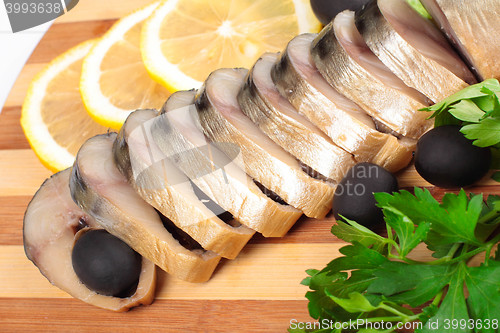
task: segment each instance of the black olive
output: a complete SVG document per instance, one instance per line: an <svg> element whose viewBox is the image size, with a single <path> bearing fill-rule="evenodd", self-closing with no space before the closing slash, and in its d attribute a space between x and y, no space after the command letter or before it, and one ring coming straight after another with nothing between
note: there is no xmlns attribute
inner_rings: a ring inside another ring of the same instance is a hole
<svg viewBox="0 0 500 333"><path fill-rule="evenodd" d="M85 284L88 288L100 294L111 296L119 296L124 294L137 284L141 270L142 257L121 240L104 230L90 230L77 239L73 248L72 255L72 260L73 268L80 281Z"/></svg>
<svg viewBox="0 0 500 333"><path fill-rule="evenodd" d="M371 229L376 229L383 223L383 214L381 209L376 206L376 202L373 193L380 192L392 193L398 190L398 182L395 176L380 166L370 163L358 163L350 169L346 175L338 185L334 197L332 210L336 219L341 219L341 215L362 225Z"/></svg>
<svg viewBox="0 0 500 333"><path fill-rule="evenodd" d="M322 24L326 25L339 13L345 10L356 10L360 9L363 5L370 1L368 0L309 0L314 13L318 19Z"/></svg>
<svg viewBox="0 0 500 333"><path fill-rule="evenodd" d="M453 125L449 125L435 128L422 136L418 142L415 157L415 166L418 173L426 180L432 184L445 188L452 188L463 187L471 185L479 180L488 172L491 161L491 152L489 148L483 148L474 146L472 141L467 139L460 131L461 126Z"/></svg>

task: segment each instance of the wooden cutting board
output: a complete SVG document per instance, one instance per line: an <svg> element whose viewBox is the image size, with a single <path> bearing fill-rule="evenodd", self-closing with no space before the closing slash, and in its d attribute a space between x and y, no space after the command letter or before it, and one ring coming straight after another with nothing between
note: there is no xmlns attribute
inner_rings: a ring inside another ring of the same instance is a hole
<svg viewBox="0 0 500 333"><path fill-rule="evenodd" d="M88 305L71 297L48 282L24 254L22 236L22 222L24 211L32 196L50 172L41 165L30 148L19 123L22 103L29 83L35 74L57 55L82 41L101 36L119 17L151 1L145 0L110 0L106 1L82 0L72 11L56 20L28 61L15 84L0 115L0 331L105 331L120 332L124 331L203 332L285 332L291 320L310 321L304 296L307 289L299 283L306 275L304 271L310 268L320 269L340 253L338 251L344 244L329 233L335 219L330 216L322 220L301 219L285 238L267 239L256 235L234 261L223 260L210 281L202 284L192 284L180 281L160 271L156 301L150 306L137 308L127 313L115 313ZM444 191L432 187L418 176L411 166L399 175L401 187L428 186L438 198ZM485 180L473 191L500 193L500 187L490 180ZM417 255L425 255L423 248Z"/></svg>

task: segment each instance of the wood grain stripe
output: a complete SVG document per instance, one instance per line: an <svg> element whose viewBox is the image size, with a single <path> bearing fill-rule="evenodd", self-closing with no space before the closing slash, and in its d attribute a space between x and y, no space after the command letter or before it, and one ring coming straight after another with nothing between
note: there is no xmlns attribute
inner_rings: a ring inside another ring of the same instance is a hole
<svg viewBox="0 0 500 333"><path fill-rule="evenodd" d="M312 268L321 269L333 258L339 255L338 249L345 244L340 243L324 244L298 244L248 244L235 260L225 260L221 262L210 281L200 284L194 284L178 280L160 271L158 282L158 288L157 297L161 299L213 299L232 300L236 299L267 300L302 300L307 288L299 283L306 275L305 270ZM42 276L38 270L26 257L22 246L5 246L0 246L0 286L9 286L0 290L0 298L12 297L17 298L69 298L70 296L52 285Z"/></svg>
<svg viewBox="0 0 500 333"><path fill-rule="evenodd" d="M0 151L0 196L32 196L40 186L44 180L50 176L51 172L42 165L32 150L28 149L5 149Z"/></svg>
<svg viewBox="0 0 500 333"><path fill-rule="evenodd" d="M43 331L58 332L191 332L236 332L240 333L251 332L285 332L292 318L301 321L311 321L307 312L307 303L306 299L295 301L254 301L250 300L232 301L211 301L157 300L150 306L136 308L126 313L115 313L88 305L78 300L72 299L18 299L9 298L0 300L0 326L3 332L21 331L26 332L39 332Z"/></svg>
<svg viewBox="0 0 500 333"><path fill-rule="evenodd" d="M24 212L31 198L30 196L0 196L0 218L2 231L0 234L0 245L23 245L22 232L22 227Z"/></svg>
<svg viewBox="0 0 500 333"><path fill-rule="evenodd" d="M331 227L334 223L334 218L332 217L322 220L315 220L302 217L294 226L285 237L275 238L264 238L261 234L257 234L250 240L249 244L270 244L321 243L329 243L340 242L330 232ZM0 245L23 245L22 232L22 224L24 213L28 204L32 197L30 196L0 196L0 220L2 224L2 231L0 234Z"/></svg>
<svg viewBox="0 0 500 333"><path fill-rule="evenodd" d="M0 151L0 196L33 195L42 183L51 173L41 165L34 153L29 149L4 149ZM421 178L416 172L413 166L398 174L400 187L408 187L413 188L413 186L427 187L431 188L433 186ZM498 183L491 179L488 175L475 186L482 188L492 186L498 186Z"/></svg>
<svg viewBox="0 0 500 333"><path fill-rule="evenodd" d="M29 149L30 146L23 132L20 122L21 109L20 105L15 107L8 107L4 108L0 114L0 124L2 124L2 135L0 135L0 150L9 149Z"/></svg>
<svg viewBox="0 0 500 333"><path fill-rule="evenodd" d="M27 64L38 63L48 63L57 56L74 46L84 41L102 36L116 21L117 20L112 19L108 20L98 21L89 21L69 23L59 23L52 26L45 35L43 39L43 43L44 47L37 47L29 59Z"/></svg>

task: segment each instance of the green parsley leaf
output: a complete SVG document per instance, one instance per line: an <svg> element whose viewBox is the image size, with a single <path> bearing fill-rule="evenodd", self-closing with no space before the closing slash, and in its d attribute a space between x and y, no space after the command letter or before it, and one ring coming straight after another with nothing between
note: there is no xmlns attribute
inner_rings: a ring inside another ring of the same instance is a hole
<svg viewBox="0 0 500 333"><path fill-rule="evenodd" d="M310 288L306 295L309 300L308 308L311 316L319 320L326 319L335 323L365 319L371 322L410 322L419 320L426 326L418 332L473 332L469 319L476 323L490 319L496 319L500 313L500 252L498 245L500 238L500 196L490 195L484 203L482 195L467 194L462 190L457 194L446 193L441 203L434 199L428 190L416 188L414 194L404 190L394 194L380 193L374 194L378 204L383 210L387 229L387 237L380 236L352 221L341 222L332 228L332 233L352 244L340 248L341 256L333 260L322 270L307 270L308 276L301 282ZM416 261L408 257L412 250L422 242L427 244L434 258L427 261ZM467 267L468 259L486 253L485 260L480 267ZM362 328L358 327L358 332L394 332L394 329L373 330L367 325ZM497 332L483 327L474 329L474 332ZM352 330L332 329L325 332L344 333ZM408 307L418 308L424 306L420 313ZM496 245L496 252L491 254ZM449 328L445 326L447 319Z"/></svg>
<svg viewBox="0 0 500 333"><path fill-rule="evenodd" d="M382 294L390 300L395 302L408 304L413 307L419 306L435 297L439 292L449 281L456 270L456 266L438 265L413 265L400 262L391 261L387 262L374 272L376 278L367 289L368 292L374 294Z"/></svg>
<svg viewBox="0 0 500 333"><path fill-rule="evenodd" d="M430 20L432 19L431 15L430 15L421 3L420 0L407 0L408 3L421 15L426 18Z"/></svg>
<svg viewBox="0 0 500 333"><path fill-rule="evenodd" d="M450 105L449 113L454 117L462 121L474 123L479 123L486 113L476 105L477 104L470 100L463 100L451 106Z"/></svg>
<svg viewBox="0 0 500 333"><path fill-rule="evenodd" d="M500 92L500 83L495 79L489 79L477 84L468 87L447 98L444 99L440 102L432 106L421 109L423 111L429 111L434 112L430 118L434 118L447 111L451 105L453 105L463 100L473 100L482 97L490 95L484 88L486 88L490 91L495 92Z"/></svg>
<svg viewBox="0 0 500 333"><path fill-rule="evenodd" d="M473 144L480 147L487 147L495 145L500 143L500 117L495 117L491 118L487 118L482 120L476 124L469 124L462 127L461 131L465 136L468 140L474 140Z"/></svg>
<svg viewBox="0 0 500 333"><path fill-rule="evenodd" d="M479 267L468 267L465 278L467 289L469 292L469 296L467 300L471 314L473 318L494 319L499 319L500 315L500 288L499 284L500 270L500 262L494 261L490 261L487 267L484 264ZM489 332L493 332L496 330L491 330Z"/></svg>
<svg viewBox="0 0 500 333"><path fill-rule="evenodd" d="M373 245L377 248L383 248L387 244L387 240L369 229L359 224L344 217L344 220L348 222L346 223L339 221L331 228L331 233L341 239L348 242L357 242L361 244L366 247L369 247Z"/></svg>
<svg viewBox="0 0 500 333"><path fill-rule="evenodd" d="M496 145L500 142L500 83L495 79L490 79L480 83L470 86L455 94L432 106L422 109L422 111L432 111L433 113L430 118L435 118L435 127L447 125L463 125L461 132L476 145L480 147L488 147Z"/></svg>
<svg viewBox="0 0 500 333"><path fill-rule="evenodd" d="M467 306L465 300L464 292L465 264L460 264L455 271L450 280L448 291L435 316L428 320L428 321L423 329L418 331L422 333L435 333L436 331L432 325L433 321L438 323L438 332L460 333L471 332L465 324L465 328L459 324L458 324L456 328L452 325L448 328L446 324L446 320L452 321L455 320L465 320L466 325L469 318Z"/></svg>
<svg viewBox="0 0 500 333"><path fill-rule="evenodd" d="M384 209L385 220L394 230L398 238L399 242L398 252L402 257L406 257L412 250L426 238L430 228L430 223L426 222L421 222L418 226L415 232L415 223L408 218L408 217L392 207L388 207Z"/></svg>
<svg viewBox="0 0 500 333"><path fill-rule="evenodd" d="M353 313L362 312L370 312L379 309L379 306L373 306L366 298L366 297L359 293L355 292L349 294L348 299L344 299L336 297L337 296L331 295L327 290L327 296L329 296L333 301L339 305L344 309L349 312Z"/></svg>
<svg viewBox="0 0 500 333"><path fill-rule="evenodd" d="M450 194L446 194L443 198L443 203L441 204L434 199L428 190L422 190L415 187L415 196L411 195L408 191L402 191L393 195L393 196L380 193L375 194L375 198L379 202L378 206L384 209L392 207L392 211L397 210L404 213L412 222L418 225L424 222L430 223L430 229L426 243L434 246L460 242L467 242L473 244L478 244L480 243L475 236L474 232L478 217L482 209L482 202L481 197L473 198L469 201L463 189L458 195Z"/></svg>

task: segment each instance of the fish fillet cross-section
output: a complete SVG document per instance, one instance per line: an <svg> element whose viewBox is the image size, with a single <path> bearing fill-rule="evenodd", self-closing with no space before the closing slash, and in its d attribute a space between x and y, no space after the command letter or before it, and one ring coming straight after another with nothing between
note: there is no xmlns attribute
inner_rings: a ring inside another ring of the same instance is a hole
<svg viewBox="0 0 500 333"><path fill-rule="evenodd" d="M378 2L371 2L360 11L356 13L356 26L370 49L387 67L410 87L414 88L425 95L433 101L437 102L461 90L471 84L476 83L473 75L439 30L428 20L412 9L405 0L378 0Z"/></svg>
<svg viewBox="0 0 500 333"><path fill-rule="evenodd" d="M225 210L231 213L234 219L248 227L261 233L267 237L281 237L288 231L301 215L300 211L290 206L273 200L266 195L262 191L244 171L236 165L235 159L241 158L237 154L229 158L212 143L207 140L199 128L196 109L193 103L195 91L181 91L173 94L165 104L162 110L162 115L155 120L151 127L151 134L156 144L175 166L180 170L209 198Z"/></svg>
<svg viewBox="0 0 500 333"><path fill-rule="evenodd" d="M420 0L424 6L438 24L450 41L463 56L476 73L481 80L492 78L500 79L500 63L497 58L500 53L500 0Z"/></svg>
<svg viewBox="0 0 500 333"><path fill-rule="evenodd" d="M203 131L210 140L228 155L234 154L235 147L241 152L242 158L235 160L252 178L281 197L287 203L301 210L309 217L321 218L325 216L331 207L335 187L330 183L313 178L303 171L298 161L291 155L265 135L241 110L237 98L239 91L243 85L248 71L244 69L220 69L211 73L197 95L196 106Z"/></svg>
<svg viewBox="0 0 500 333"><path fill-rule="evenodd" d="M115 161L118 167L141 197L174 223L179 228L185 232L200 244L204 249L212 251L224 257L234 259L255 232L239 223L228 224L223 221L198 198L190 181L182 172L178 170L158 148L151 137L150 128L152 121L156 116L156 112L152 110L137 110L128 117L117 137L113 147Z"/></svg>
<svg viewBox="0 0 500 333"><path fill-rule="evenodd" d="M329 137L321 131L306 118L298 113L292 105L277 90L272 80L270 73L273 66L279 58L279 54L273 53L266 53L257 61L249 73L245 83L238 95L238 100L242 111L271 139L299 160L306 169L311 169L318 173L325 178L338 182L343 178L349 168L355 164L352 155L334 144Z"/></svg>
<svg viewBox="0 0 500 333"><path fill-rule="evenodd" d="M99 294L85 286L80 280L73 269L72 258L72 252L73 246L80 233L92 229L102 229L93 217L81 210L73 201L70 194L69 181L71 172L69 168L53 175L43 183L30 202L25 213L23 225L23 238L26 255L38 268L42 274L54 285L76 298L93 305L113 311L121 312L142 304L147 305L153 301L156 281L155 264L145 258L142 258L141 271L138 283L134 294L128 297L114 297Z"/></svg>
<svg viewBox="0 0 500 333"><path fill-rule="evenodd" d="M346 11L339 14L329 25L325 27L313 43L312 54L316 66L328 82L337 90L363 108L370 116L401 135L416 139L432 127L432 121L426 120L427 114L418 110L431 104L430 100L414 89L407 86L378 59L368 47L355 27L354 12Z"/></svg>
<svg viewBox="0 0 500 333"><path fill-rule="evenodd" d="M167 219L162 219L155 209L142 199L135 191L115 165L112 152L113 143L116 137L116 132L92 137L84 143L78 153L73 168L70 182L71 196L84 211L95 219L98 224L109 232L122 240L139 253L153 262L167 272L180 279L192 282L204 282L210 278L220 259L214 252L204 250L201 246Z"/></svg>
<svg viewBox="0 0 500 333"><path fill-rule="evenodd" d="M379 165L393 172L400 170L409 164L416 141L408 139L401 140L390 134L380 132L372 118L356 104L335 90L323 77L314 64L310 51L312 42L318 36L314 34L301 34L290 41L280 59L274 66L271 72L274 83L282 95L286 97L299 113L305 116L320 129L330 137L335 144L352 154L357 162L371 162Z"/></svg>

